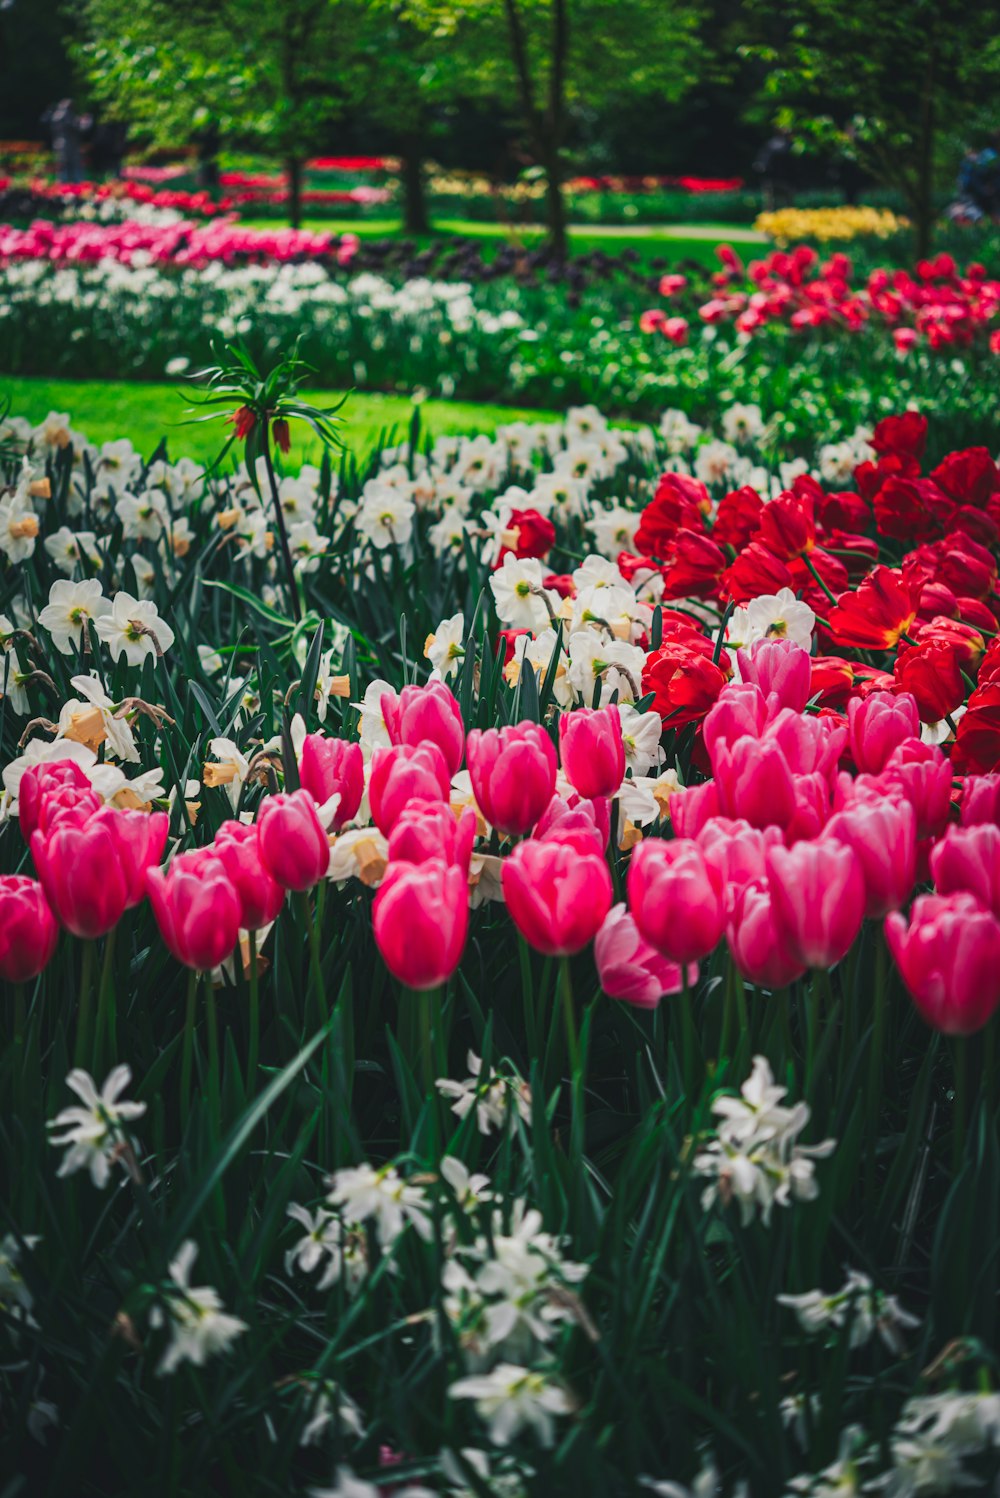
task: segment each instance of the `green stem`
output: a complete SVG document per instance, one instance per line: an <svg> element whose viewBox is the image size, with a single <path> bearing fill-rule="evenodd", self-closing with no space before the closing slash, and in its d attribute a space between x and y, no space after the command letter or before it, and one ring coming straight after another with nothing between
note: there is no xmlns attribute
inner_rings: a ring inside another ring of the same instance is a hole
<svg viewBox="0 0 1000 1498"><path fill-rule="evenodd" d="M218 1125L220 1118L221 1083L217 1018L215 994L211 974L205 974L206 1014L208 1033L209 1091L209 1099L212 1119Z"/></svg>
<svg viewBox="0 0 1000 1498"><path fill-rule="evenodd" d="M116 1024L112 994L112 977L117 927L112 927L106 937L99 989L97 1016L93 1046L93 1069L96 1076L100 1068L105 1031L109 1042L109 1054L115 1060L116 1042Z"/></svg>
<svg viewBox="0 0 1000 1498"><path fill-rule="evenodd" d="M874 1201L876 1184L877 1142L880 1107L886 1009L886 950L881 931L875 931L875 988L873 1026L869 1058L868 1087L868 1126L869 1142L868 1169L868 1201Z"/></svg>
<svg viewBox="0 0 1000 1498"><path fill-rule="evenodd" d="M256 931L252 930L248 932L249 983L249 1038L247 1073L247 1092L252 1093L255 1089L259 1055L260 1033L260 1011L257 936Z"/></svg>
<svg viewBox="0 0 1000 1498"><path fill-rule="evenodd" d="M188 975L182 1057L180 1101L182 1127L187 1115L190 1102L194 1040L196 1017L196 999L199 976L198 970L190 969Z"/></svg>
<svg viewBox="0 0 1000 1498"><path fill-rule="evenodd" d="M968 1095L967 1079L969 1042L966 1036L954 1036L953 1047L955 1078L955 1102L953 1136L953 1173L956 1177L959 1174L964 1156L967 1121Z"/></svg>
<svg viewBox="0 0 1000 1498"><path fill-rule="evenodd" d="M85 940L83 946L77 1024L77 1031L74 1061L75 1067L82 1067L90 1054L91 1015L93 1004L92 984L94 957L94 941Z"/></svg>
<svg viewBox="0 0 1000 1498"><path fill-rule="evenodd" d="M533 977L530 951L524 937L518 934L518 946L521 982L529 1062L537 1056L537 1037Z"/></svg>
<svg viewBox="0 0 1000 1498"><path fill-rule="evenodd" d="M307 999L311 999L316 1008L318 1024L324 1023L328 1019L322 982L320 958L319 902L317 899L317 911L314 917L307 892L298 892L295 897L301 920L304 926L308 940L310 964L310 975Z"/></svg>
<svg viewBox="0 0 1000 1498"><path fill-rule="evenodd" d="M559 985L561 990L570 1074L571 1108L571 1160L578 1161L582 1158L584 1138L584 1068L581 1060L576 1021L570 962L568 957L562 956L559 965Z"/></svg>

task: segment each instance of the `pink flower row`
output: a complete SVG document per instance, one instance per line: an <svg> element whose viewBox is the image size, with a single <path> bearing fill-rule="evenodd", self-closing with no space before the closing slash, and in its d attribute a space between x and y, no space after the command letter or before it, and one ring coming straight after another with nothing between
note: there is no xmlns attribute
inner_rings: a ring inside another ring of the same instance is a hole
<svg viewBox="0 0 1000 1498"><path fill-rule="evenodd" d="M108 260L128 265L134 262L181 266L202 266L215 260L228 264L246 261L285 262L308 260L330 260L343 267L351 262L358 249L358 236L282 228L250 229L228 220L199 227L186 221L167 226L146 225L131 221L116 226L79 223L58 225L46 220L35 220L26 230L0 225L0 265L21 261L45 260L60 264L93 264Z"/></svg>

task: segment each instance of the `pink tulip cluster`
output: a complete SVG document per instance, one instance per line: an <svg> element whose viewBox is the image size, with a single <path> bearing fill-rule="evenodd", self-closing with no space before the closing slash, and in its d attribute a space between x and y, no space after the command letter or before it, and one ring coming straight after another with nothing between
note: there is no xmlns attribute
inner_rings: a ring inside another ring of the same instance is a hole
<svg viewBox="0 0 1000 1498"><path fill-rule="evenodd" d="M149 225L130 220L113 226L80 222L59 224L37 219L26 230L0 224L0 266L22 261L44 260L59 264L96 264L107 260L126 265L155 263L162 266L204 266L210 263L281 263L314 260L347 265L357 251L357 236L283 228L253 230L228 219L200 226L184 221L169 225Z"/></svg>

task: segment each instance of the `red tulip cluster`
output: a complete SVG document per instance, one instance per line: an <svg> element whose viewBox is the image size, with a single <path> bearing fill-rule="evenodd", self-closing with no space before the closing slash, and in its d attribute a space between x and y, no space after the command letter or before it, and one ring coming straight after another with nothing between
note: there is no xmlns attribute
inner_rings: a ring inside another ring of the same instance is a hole
<svg viewBox="0 0 1000 1498"><path fill-rule="evenodd" d="M847 254L837 252L824 262L810 246L801 244L788 251L776 251L746 266L728 244L717 249L723 268L714 275L715 294L696 309L704 324L732 324L739 333L750 335L775 324L799 332L827 330L855 333L870 328L889 333L900 354L920 345L936 350L954 349L986 339L993 352L1000 352L1000 280L988 278L983 265L971 264L962 273L952 257L945 254L918 263L914 271L876 268L861 287L852 284L853 266ZM671 321L661 309L650 309L640 321L644 332L661 332L682 342L666 325ZM660 293L669 297L681 289L665 277Z"/></svg>
<svg viewBox="0 0 1000 1498"><path fill-rule="evenodd" d="M923 723L938 723L961 711L951 748L952 764L962 773L991 771L1000 764L1000 598L997 557L1000 546L1000 468L984 447L950 453L926 475L921 467L928 432L925 418L911 412L879 422L872 439L876 458L855 468L855 489L830 493L805 474L769 503L748 486L727 494L713 511L705 486L683 474L664 475L634 537L638 556L625 554L618 561L624 573L654 565L663 577L665 601L661 644L648 657L642 683L668 727L701 721L734 670L729 653L686 612L671 611L669 601L696 598L737 606L787 588L798 594L816 613L820 654L811 658L807 696L829 711L878 689L913 697ZM901 542L916 545L892 565ZM879 655L879 665L857 656Z"/></svg>

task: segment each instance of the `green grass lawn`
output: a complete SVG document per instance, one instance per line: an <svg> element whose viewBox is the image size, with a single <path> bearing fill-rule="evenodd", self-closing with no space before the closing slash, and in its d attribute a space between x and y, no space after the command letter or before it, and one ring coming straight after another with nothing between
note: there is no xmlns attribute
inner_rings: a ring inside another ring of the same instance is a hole
<svg viewBox="0 0 1000 1498"><path fill-rule="evenodd" d="M598 227L570 226L571 252L580 253L599 249L616 256L627 248L633 249L645 260L662 257L672 261L687 259L714 266L718 264L715 249L719 243L728 242L741 246L765 245L767 238L747 226L711 225L617 225ZM422 248L441 238L462 237L483 241L484 248L510 240L528 246L539 245L544 237L543 227L536 225L513 226L476 220L442 218L435 221L435 234L419 237L405 235L399 217L359 218L320 218L306 216L302 226L313 230L355 234L365 238L413 238ZM262 228L280 227L283 221L275 218L255 217L251 213L240 220L248 226Z"/></svg>
<svg viewBox="0 0 1000 1498"><path fill-rule="evenodd" d="M165 435L173 458L187 455L206 462L217 455L229 430L220 420L186 425L187 397L183 385L64 380L0 376L0 397L10 398L12 413L39 423L51 409L69 414L75 427L96 444L127 436L147 457ZM351 393L342 410L342 432L346 445L363 455L386 430L394 428L398 440L407 435L414 405L403 396ZM421 405L422 428L434 435L492 433L501 423L521 419L537 421L556 419L555 413L510 407L429 400ZM302 423L292 426L294 460L300 462L316 459L320 446ZM342 398L343 392L309 392L316 404L333 405Z"/></svg>

